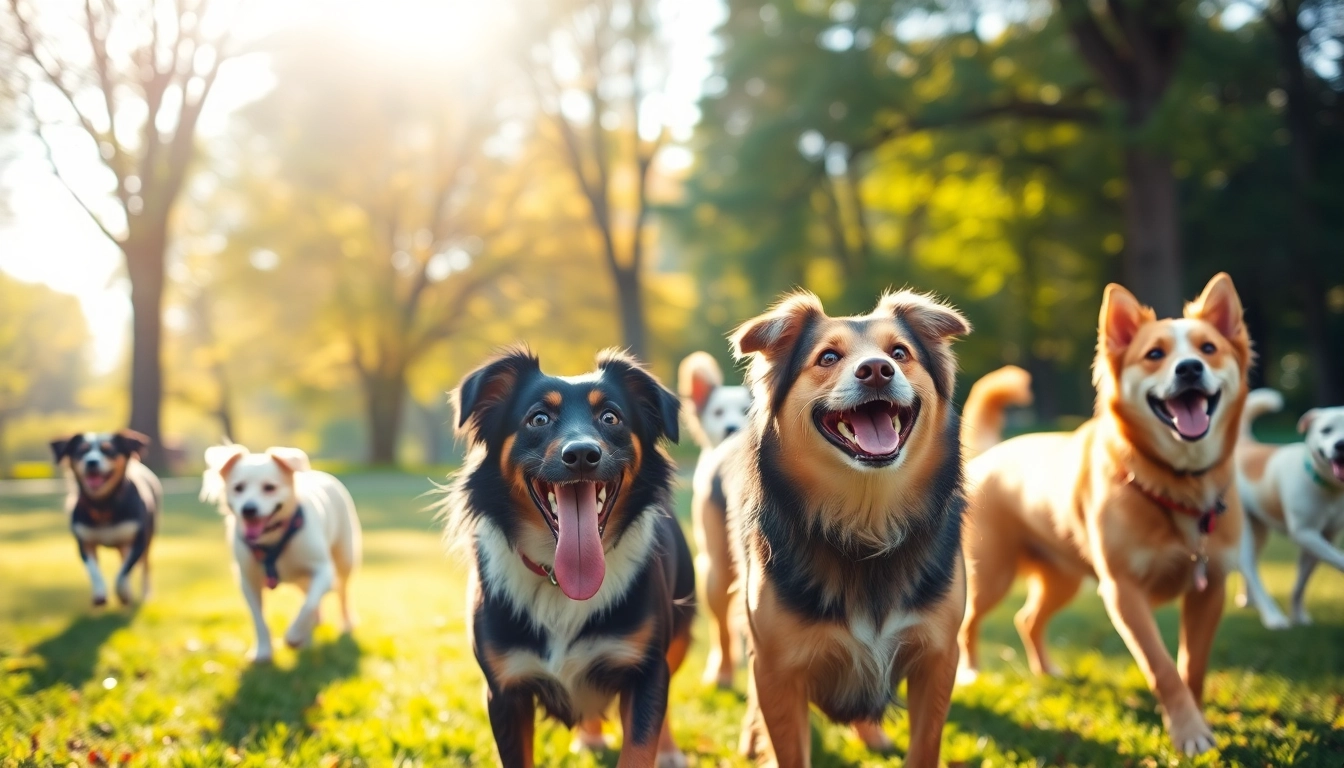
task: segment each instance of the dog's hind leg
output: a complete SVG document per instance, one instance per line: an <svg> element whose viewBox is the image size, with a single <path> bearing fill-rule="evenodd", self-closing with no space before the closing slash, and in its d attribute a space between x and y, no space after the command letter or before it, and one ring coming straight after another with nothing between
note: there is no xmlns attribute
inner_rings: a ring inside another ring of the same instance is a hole
<svg viewBox="0 0 1344 768"><path fill-rule="evenodd" d="M1309 579L1316 566L1320 563L1320 559L1308 551L1304 549L1299 552L1298 570L1291 597L1292 621L1299 625L1310 625L1312 620L1305 607L1305 590Z"/></svg>
<svg viewBox="0 0 1344 768"><path fill-rule="evenodd" d="M734 579L724 509L709 498L702 498L698 492L693 502L694 531L698 551L695 562L701 594L701 602L707 607L714 635L702 680L725 690L732 688L734 673L734 653L736 640L731 613L732 605L731 592Z"/></svg>
<svg viewBox="0 0 1344 768"><path fill-rule="evenodd" d="M1012 586L1017 570L1015 548L981 545L973 529L966 532L967 599L965 615L959 631L960 659L956 677L958 684L973 682L978 675L978 635L981 621L1003 598Z"/></svg>
<svg viewBox="0 0 1344 768"><path fill-rule="evenodd" d="M1030 564L1027 578L1028 584L1028 596L1026 602L1015 616L1015 622L1024 646L1031 669L1035 675L1059 676L1062 672L1050 659L1045 640L1045 630L1051 617L1076 595L1082 580L1080 576L1066 572L1046 563L1035 561Z"/></svg>
<svg viewBox="0 0 1344 768"><path fill-rule="evenodd" d="M1247 523L1242 530L1239 553L1239 567L1241 571L1241 591L1236 602L1243 607L1248 605L1258 610L1263 625L1269 629L1285 629L1291 624L1261 581L1258 566L1259 556L1268 537L1268 527L1261 521L1248 513L1246 517Z"/></svg>

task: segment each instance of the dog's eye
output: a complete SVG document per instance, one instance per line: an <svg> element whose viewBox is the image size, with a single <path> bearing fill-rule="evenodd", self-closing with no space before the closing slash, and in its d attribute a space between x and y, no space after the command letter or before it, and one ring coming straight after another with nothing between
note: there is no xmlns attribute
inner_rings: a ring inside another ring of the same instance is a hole
<svg viewBox="0 0 1344 768"><path fill-rule="evenodd" d="M841 359L839 353L832 350L825 350L818 358L817 364L823 367L829 367L835 365Z"/></svg>
<svg viewBox="0 0 1344 768"><path fill-rule="evenodd" d="M272 493L276 491L276 485L269 483L265 483L262 487L263 492L268 494Z"/></svg>
<svg viewBox="0 0 1344 768"><path fill-rule="evenodd" d="M722 408L721 408L714 410L713 415L716 417L722 417L724 412Z"/></svg>
<svg viewBox="0 0 1344 768"><path fill-rule="evenodd" d="M1201 351L1205 354L1214 354L1217 348L1213 343L1209 342L1205 342L1201 347Z"/></svg>
<svg viewBox="0 0 1344 768"><path fill-rule="evenodd" d="M245 483L238 483L234 485L233 490L236 493L242 493L245 488Z"/></svg>
<svg viewBox="0 0 1344 768"><path fill-rule="evenodd" d="M531 416L527 423L533 427L542 427L548 425L551 421L551 417L547 414L543 412L539 412Z"/></svg>
<svg viewBox="0 0 1344 768"><path fill-rule="evenodd" d="M897 345L892 350L891 357L898 362L905 362L909 357L909 351L904 345Z"/></svg>
<svg viewBox="0 0 1344 768"><path fill-rule="evenodd" d="M615 425L620 423L620 418L613 410L606 410L599 417L602 422L607 425Z"/></svg>
<svg viewBox="0 0 1344 768"><path fill-rule="evenodd" d="M1324 436L1331 434L1333 427L1327 426L1321 429L1321 435Z"/></svg>
<svg viewBox="0 0 1344 768"><path fill-rule="evenodd" d="M1164 358L1166 353L1160 348L1153 348L1148 351L1145 356L1147 360L1159 360Z"/></svg>

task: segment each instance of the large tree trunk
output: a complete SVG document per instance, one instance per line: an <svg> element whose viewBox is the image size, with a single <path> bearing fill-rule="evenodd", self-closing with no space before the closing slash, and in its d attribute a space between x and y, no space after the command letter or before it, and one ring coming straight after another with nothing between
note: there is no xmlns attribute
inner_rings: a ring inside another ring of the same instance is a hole
<svg viewBox="0 0 1344 768"><path fill-rule="evenodd" d="M1122 259L1123 282L1143 302L1152 306L1160 317L1179 316L1182 306L1182 260L1179 236L1179 205L1176 180L1173 175L1170 158L1164 153L1131 144L1125 148L1124 165L1127 190L1125 208L1125 244Z"/></svg>
<svg viewBox="0 0 1344 768"><path fill-rule="evenodd" d="M161 231L138 237L134 235L123 245L130 281L133 316L130 428L142 433L151 439L145 462L154 469L160 471L168 470L161 426L161 410L163 387L161 358L162 336L162 307L165 276L164 256L166 243L166 233Z"/></svg>
<svg viewBox="0 0 1344 768"><path fill-rule="evenodd" d="M613 274L617 295L621 325L623 343L632 354L644 361L648 361L647 332L644 311L644 300L640 276L636 268L616 267Z"/></svg>
<svg viewBox="0 0 1344 768"><path fill-rule="evenodd" d="M376 465L395 465L397 458L397 448L402 422L406 388L404 371L396 371L390 374L374 373L364 379L364 390L369 436L369 461Z"/></svg>

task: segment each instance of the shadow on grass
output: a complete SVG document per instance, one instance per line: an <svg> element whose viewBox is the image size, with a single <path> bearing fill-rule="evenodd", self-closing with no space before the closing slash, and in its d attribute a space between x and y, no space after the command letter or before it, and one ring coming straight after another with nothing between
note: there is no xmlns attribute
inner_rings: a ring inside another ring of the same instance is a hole
<svg viewBox="0 0 1344 768"><path fill-rule="evenodd" d="M1233 608L1226 611L1218 630L1217 643L1211 665L1214 670L1240 669L1253 674L1273 674L1296 683L1318 683L1325 677L1335 674L1344 651L1344 628L1323 623L1307 626L1296 626L1287 630L1275 631L1264 629L1255 611Z"/></svg>
<svg viewBox="0 0 1344 768"><path fill-rule="evenodd" d="M251 665L243 672L237 691L232 699L224 705L221 715L221 737L229 743L237 745L244 740L277 724L287 724L291 732L304 730L304 712L314 704L319 694L333 682L354 676L357 672L362 651L353 637L345 633L333 642L308 647L299 652L297 663L292 669L283 670L270 665Z"/></svg>
<svg viewBox="0 0 1344 768"><path fill-rule="evenodd" d="M134 616L134 609L122 609L80 616L72 621L59 633L44 640L32 649L31 653L42 659L42 666L34 670L26 692L33 693L58 685L64 685L76 690L82 688L93 676L100 650L113 633L129 625Z"/></svg>
<svg viewBox="0 0 1344 768"><path fill-rule="evenodd" d="M1114 753L1115 744L1105 744L1069 731L1032 728L988 707L953 701L949 714L949 722L954 722L960 730L985 736L994 741L1003 752L1016 751L1020 754L1040 755L1053 764L1063 764L1069 754L1077 755L1081 749L1088 754Z"/></svg>

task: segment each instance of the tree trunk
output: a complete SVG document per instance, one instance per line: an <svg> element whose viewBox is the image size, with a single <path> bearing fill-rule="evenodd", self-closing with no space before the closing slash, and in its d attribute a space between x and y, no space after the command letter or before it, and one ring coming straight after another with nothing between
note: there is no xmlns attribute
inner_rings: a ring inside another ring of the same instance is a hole
<svg viewBox="0 0 1344 768"><path fill-rule="evenodd" d="M147 236L133 237L122 245L131 284L131 299L133 315L130 428L142 433L152 439L145 460L150 467L160 472L168 470L161 426L161 411L163 388L161 353L162 339L162 308L165 274L164 258L167 233L159 231Z"/></svg>
<svg viewBox="0 0 1344 768"><path fill-rule="evenodd" d="M614 278L618 301L623 343L628 350L639 359L644 361L648 361L647 330L644 312L644 300L641 281L637 269L619 266L614 268Z"/></svg>
<svg viewBox="0 0 1344 768"><path fill-rule="evenodd" d="M388 374L375 372L363 380L369 435L369 461L376 465L396 465L397 449L403 415L403 407L406 393L405 372L401 370Z"/></svg>
<svg viewBox="0 0 1344 768"><path fill-rule="evenodd" d="M1123 282L1141 301L1153 307L1160 317L1179 316L1182 308L1182 261L1179 237L1179 201L1170 159L1165 153L1132 144L1125 148L1124 167L1127 188L1125 208L1125 244L1122 259Z"/></svg>

